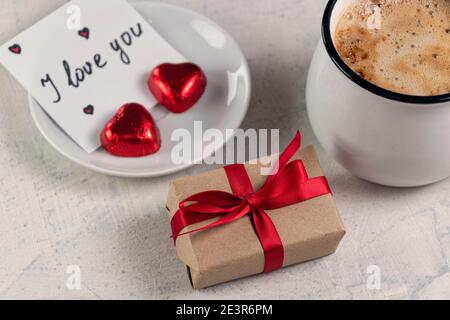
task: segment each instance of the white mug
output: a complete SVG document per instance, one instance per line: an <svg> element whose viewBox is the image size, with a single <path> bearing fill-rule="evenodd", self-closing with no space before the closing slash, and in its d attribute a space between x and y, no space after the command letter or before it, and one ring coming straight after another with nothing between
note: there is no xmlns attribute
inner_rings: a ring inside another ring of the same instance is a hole
<svg viewBox="0 0 450 320"><path fill-rule="evenodd" d="M339 19L346 8L354 2L353 0L330 0L325 11L322 24L322 38L316 50L309 71L307 87L307 110L314 132L325 150L354 175L366 180L383 185L398 187L409 187L426 185L442 180L450 176L450 93L438 96L422 97L400 94L383 89L365 80L350 69L340 57L333 43L333 35Z"/></svg>

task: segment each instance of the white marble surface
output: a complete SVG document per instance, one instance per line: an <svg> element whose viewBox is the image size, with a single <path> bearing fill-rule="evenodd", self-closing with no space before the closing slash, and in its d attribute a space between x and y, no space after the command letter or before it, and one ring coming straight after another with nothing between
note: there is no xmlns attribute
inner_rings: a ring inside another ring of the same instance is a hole
<svg viewBox="0 0 450 320"><path fill-rule="evenodd" d="M384 188L361 181L351 176L320 151L321 160L332 185L348 234L335 255L316 261L200 291L193 291L189 286L184 269L176 257L173 245L168 236L170 231L164 207L169 178L134 180L114 178L90 172L64 159L44 141L33 124L26 103L26 91L0 66L0 298L77 299L155 299L207 298L222 299L266 298L323 299L333 298L394 299L450 298L450 180L423 188L405 190ZM241 45L250 63L254 84L254 91L250 110L243 128L281 128L284 145L297 128L301 128L305 143L316 143L305 113L304 90L307 69L314 47L320 36L320 20L325 0L169 0L174 3L196 10L214 19L231 33ZM4 42L63 3L59 0L0 0L0 43ZM66 267L77 264L81 269L81 290L69 290L66 285ZM379 290L368 287L367 267L377 265L381 272L381 286ZM203 165L177 175L187 175L209 169Z"/></svg>

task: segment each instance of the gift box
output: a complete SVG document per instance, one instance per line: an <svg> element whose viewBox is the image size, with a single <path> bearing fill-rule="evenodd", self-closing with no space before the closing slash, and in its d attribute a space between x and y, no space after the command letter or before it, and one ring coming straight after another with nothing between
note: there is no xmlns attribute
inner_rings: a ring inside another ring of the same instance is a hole
<svg viewBox="0 0 450 320"><path fill-rule="evenodd" d="M192 286L198 289L304 262L333 254L346 233L328 185L322 171L313 146L307 146L298 151L300 144L298 135L297 147L290 145L290 155L281 155L277 176L270 177L261 175L262 164L246 164L239 167L233 166L175 180L170 184L167 207L173 230L177 254L186 267ZM246 182L253 191L246 195L239 190Z"/></svg>

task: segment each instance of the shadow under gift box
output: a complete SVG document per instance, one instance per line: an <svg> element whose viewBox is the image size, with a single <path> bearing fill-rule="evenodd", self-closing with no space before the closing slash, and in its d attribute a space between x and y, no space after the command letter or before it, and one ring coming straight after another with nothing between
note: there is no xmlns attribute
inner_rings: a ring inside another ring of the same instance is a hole
<svg viewBox="0 0 450 320"><path fill-rule="evenodd" d="M192 286L197 289L211 286L229 281L261 273L264 267L264 252L248 215L241 219L219 227L178 237L176 244L177 255L187 267ZM285 256L283 266L287 266L315 259L334 253L345 234L345 230L331 193L286 207L274 210L265 210L274 223L283 243ZM170 184L167 208L171 219L178 209L181 201L194 194L201 192L215 190L232 192L224 170L219 169L198 175L182 178L174 181ZM293 160L302 159L310 178L324 176L313 146L307 146L297 152ZM260 176L261 165L246 164L245 166L256 192L266 182L267 176ZM196 229L210 223L215 220L210 220L186 227L183 232Z"/></svg>

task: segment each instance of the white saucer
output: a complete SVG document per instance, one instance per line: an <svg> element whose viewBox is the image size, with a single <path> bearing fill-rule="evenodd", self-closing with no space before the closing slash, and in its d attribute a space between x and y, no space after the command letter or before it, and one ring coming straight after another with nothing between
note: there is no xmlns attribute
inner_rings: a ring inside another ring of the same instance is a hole
<svg viewBox="0 0 450 320"><path fill-rule="evenodd" d="M202 120L204 129L215 128L223 132L227 129L236 129L241 125L249 106L251 86L250 72L246 60L239 47L226 31L207 18L189 10L170 5L150 2L131 3L153 26L160 34L189 60L201 66L208 78L208 87L200 102L189 111L181 115L171 114L152 109L161 131L163 145L159 153L143 158L123 158L115 157L100 149L91 154L85 152L58 127L33 98L29 95L29 106L34 120L41 133L53 147L66 157L86 168L109 175L128 177L153 177L171 174L192 166L193 162L176 165L171 161L171 149L179 143L171 141L171 135L174 129L181 128L187 129L194 138L194 120ZM200 153L195 153L193 159L196 163L208 156ZM202 137L196 136L194 141L202 144Z"/></svg>

